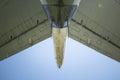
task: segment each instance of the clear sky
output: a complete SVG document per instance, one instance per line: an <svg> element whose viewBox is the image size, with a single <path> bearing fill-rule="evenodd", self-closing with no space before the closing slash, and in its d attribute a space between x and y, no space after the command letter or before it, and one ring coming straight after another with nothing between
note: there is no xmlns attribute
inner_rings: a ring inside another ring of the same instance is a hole
<svg viewBox="0 0 120 80"><path fill-rule="evenodd" d="M58 69L55 58L54 53L53 43L53 39L51 38L48 39L43 41L23 51L22 51L15 55L0 62L0 80L120 80L120 63L99 53L94 50L89 48L84 45L77 42L69 38L67 39L65 55L64 60L64 62L61 68L62 69Z"/></svg>

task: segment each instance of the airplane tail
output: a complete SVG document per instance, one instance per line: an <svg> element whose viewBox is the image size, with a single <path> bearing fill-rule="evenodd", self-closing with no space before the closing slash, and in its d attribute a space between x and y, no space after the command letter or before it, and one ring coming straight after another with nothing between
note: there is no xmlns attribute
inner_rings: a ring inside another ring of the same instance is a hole
<svg viewBox="0 0 120 80"><path fill-rule="evenodd" d="M56 55L55 53L56 58L57 66L60 68L62 65L64 57L64 53L66 40L67 32L67 27L65 28L53 28L52 32L53 32L54 45L55 51Z"/></svg>

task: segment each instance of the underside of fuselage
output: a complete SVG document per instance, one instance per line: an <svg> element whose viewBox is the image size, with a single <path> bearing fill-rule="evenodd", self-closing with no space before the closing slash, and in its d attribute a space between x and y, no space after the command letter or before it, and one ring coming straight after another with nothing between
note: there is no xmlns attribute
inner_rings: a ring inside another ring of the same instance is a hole
<svg viewBox="0 0 120 80"><path fill-rule="evenodd" d="M47 0L40 0L43 8L46 14L51 25L52 32L54 43L55 52L56 60L58 67L60 68L63 62L64 54L65 46L66 38L68 31L68 26L72 17L76 10L79 4L80 0L51 0L53 1Z"/></svg>
<svg viewBox="0 0 120 80"><path fill-rule="evenodd" d="M60 68L63 62L64 56L65 47L67 32L67 27L65 28L52 28L53 34L52 32L54 42L55 54L57 65L59 68Z"/></svg>

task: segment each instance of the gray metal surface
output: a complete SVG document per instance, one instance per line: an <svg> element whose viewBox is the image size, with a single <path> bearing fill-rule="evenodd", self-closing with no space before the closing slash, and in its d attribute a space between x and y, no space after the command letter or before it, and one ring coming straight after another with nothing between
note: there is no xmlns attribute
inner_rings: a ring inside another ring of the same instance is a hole
<svg viewBox="0 0 120 80"><path fill-rule="evenodd" d="M76 40L96 50L97 51L118 61L120 61L120 14L120 5L119 0L82 0L79 6L78 10L74 16L69 26L69 36L75 40ZM40 2L39 0L0 0L0 60L1 60L12 55L29 47L36 43L41 41L51 36L51 30L49 22L46 20L47 18L44 12L41 7Z"/></svg>
<svg viewBox="0 0 120 80"><path fill-rule="evenodd" d="M118 61L120 61L120 25L119 20L120 22L120 15L119 17L120 11L120 6L116 1L112 0L82 0L78 10L74 16L72 21L70 25L69 34L70 37L80 42L81 42L89 47L90 47L100 52L105 55L110 57Z"/></svg>
<svg viewBox="0 0 120 80"><path fill-rule="evenodd" d="M4 60L3 59L8 57L12 55L29 47L35 44L36 43L41 41L51 36L51 29L48 21L46 16L45 16L44 12L41 7L39 0L6 0L1 0L0 7L0 60Z"/></svg>

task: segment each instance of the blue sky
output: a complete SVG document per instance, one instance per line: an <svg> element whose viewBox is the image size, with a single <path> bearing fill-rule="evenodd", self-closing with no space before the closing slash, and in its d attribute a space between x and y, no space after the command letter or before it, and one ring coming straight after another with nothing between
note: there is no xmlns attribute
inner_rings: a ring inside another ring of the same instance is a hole
<svg viewBox="0 0 120 80"><path fill-rule="evenodd" d="M120 80L120 63L99 53L94 50L89 48L84 45L69 38L67 39L66 46L64 61L62 66L61 69L58 69L55 58L54 53L53 43L53 39L51 38L48 39L43 41L23 51L19 52L19 53L0 62L0 80Z"/></svg>

